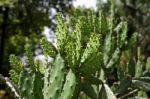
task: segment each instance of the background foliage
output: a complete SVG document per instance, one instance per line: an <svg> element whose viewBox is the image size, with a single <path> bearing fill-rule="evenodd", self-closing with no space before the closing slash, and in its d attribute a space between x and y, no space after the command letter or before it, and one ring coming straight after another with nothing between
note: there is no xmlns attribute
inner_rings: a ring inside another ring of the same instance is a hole
<svg viewBox="0 0 150 99"><path fill-rule="evenodd" d="M113 0L115 5L115 13L116 23L119 23L117 22L123 20L127 21L128 25L128 34L129 38L130 36L133 32L137 32L138 36L138 46L142 47L141 48L142 54L146 57L150 56L149 51L150 46L149 42L150 38L150 22L148 21L150 18L150 1L148 0L133 0L135 1L129 0ZM110 3L109 0L106 0L106 2L103 2L103 0L97 0L97 5L98 9L103 9L105 14L107 14L108 16L109 12L108 11L110 7Z"/></svg>
<svg viewBox="0 0 150 99"><path fill-rule="evenodd" d="M23 56L25 51L24 49L25 49L24 45L28 44L27 43L32 45L32 49L33 51L38 44L39 44L38 39L41 38L45 25L53 30L54 30L56 25L54 20L55 18L55 13L53 13L53 11L60 12L64 12L65 15L68 11L71 5L71 0L33 0L35 1L27 0L3 0L1 1L0 2L0 11L1 9L0 18L0 24L1 28L0 32L1 36L0 53L0 70L1 74L9 76L8 75L8 70L10 69L8 59L10 54L12 54L12 53L16 55Z"/></svg>

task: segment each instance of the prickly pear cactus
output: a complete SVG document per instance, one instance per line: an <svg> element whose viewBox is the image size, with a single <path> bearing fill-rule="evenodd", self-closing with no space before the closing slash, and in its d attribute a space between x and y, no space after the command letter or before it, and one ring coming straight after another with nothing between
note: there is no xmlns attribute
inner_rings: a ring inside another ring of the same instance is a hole
<svg viewBox="0 0 150 99"><path fill-rule="evenodd" d="M27 50L28 61L30 65L28 66L24 66L24 68L20 74L19 86L20 88L19 87L21 94L21 98L24 99L43 99L43 94L40 93L42 93L43 85L43 76L39 70L37 70L39 69L35 67L35 64L33 59L33 55L30 49L29 48L25 49Z"/></svg>
<svg viewBox="0 0 150 99"><path fill-rule="evenodd" d="M65 70L66 66L64 65L64 61L60 55L59 53L56 57L52 67L51 72L47 72L45 72L44 83L45 81L44 86L43 92L44 98L45 99L58 99L58 97L59 97L63 87L63 85L65 78ZM49 73L51 74L49 75L48 73Z"/></svg>
<svg viewBox="0 0 150 99"><path fill-rule="evenodd" d="M130 73L136 77L140 77L142 74L141 68L142 68L141 64L137 63L134 73L130 70L131 66L130 62L128 61L124 68L120 62L124 51L125 54L129 51L136 40L136 36L135 34L129 39L127 39L127 23L123 21L115 26L114 23L114 7L112 4L111 9L111 15L106 17L100 12L98 16L96 15L94 11L90 11L86 16L82 15L83 13L76 14L76 18L72 18L65 22L60 12L57 17L57 28L56 32L57 40L57 46L50 44L44 38L42 41L42 48L47 59L49 56L53 57L53 63L47 63L45 67L45 71L43 74L36 68L31 51L27 51L28 60L29 62L29 67L25 66L19 76L20 78L19 84L20 88L21 98L26 99L75 99L79 98L82 93L87 97L94 99L116 99L116 97L109 86L113 87L113 84L108 86L108 80L111 73L110 73L114 68L117 68L117 78L123 81L119 82L118 88L118 92L116 87L117 96L123 93L123 89L127 91L129 90L121 85L125 84L133 90L132 83L137 87L148 91L150 89L145 87L149 81L149 79L139 79L135 78L125 79L126 75L123 68L127 69L127 73L132 72ZM141 82L144 82L145 86L142 86ZM130 81L129 84L125 82ZM128 60L133 60L129 58ZM71 28L71 30L68 29Z"/></svg>
<svg viewBox="0 0 150 99"><path fill-rule="evenodd" d="M76 85L78 84L77 79L75 75L72 71L73 70L69 70L68 74L66 76L66 80L64 86L62 90L62 92L59 98L60 99L72 99L73 98L73 94L75 90Z"/></svg>
<svg viewBox="0 0 150 99"><path fill-rule="evenodd" d="M31 70L27 68L21 72L20 79L19 84L20 82L19 86L20 84L21 98L24 99L34 99L33 86L34 82L33 84L34 79L34 75L35 76L33 72L32 70L31 72Z"/></svg>

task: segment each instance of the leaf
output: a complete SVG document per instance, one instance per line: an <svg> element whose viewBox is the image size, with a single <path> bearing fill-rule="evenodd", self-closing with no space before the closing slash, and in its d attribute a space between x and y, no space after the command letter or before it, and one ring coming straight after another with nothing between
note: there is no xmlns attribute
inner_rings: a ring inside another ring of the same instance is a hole
<svg viewBox="0 0 150 99"><path fill-rule="evenodd" d="M16 71L15 72L19 73L18 74L22 71L24 66L23 65L23 64L16 56L12 54L12 55L9 56L9 61L12 69Z"/></svg>
<svg viewBox="0 0 150 99"><path fill-rule="evenodd" d="M144 77L149 76L150 76L150 71L148 70L146 70L144 71L142 76L146 76Z"/></svg>
<svg viewBox="0 0 150 99"><path fill-rule="evenodd" d="M120 54L120 49L118 47L113 54L111 58L106 66L106 68L110 68L111 67L119 60ZM110 57L110 56L109 55L109 57Z"/></svg>
<svg viewBox="0 0 150 99"><path fill-rule="evenodd" d="M128 62L127 66L129 75L134 76L135 74L135 68L136 70L135 64L136 64L133 59L130 59Z"/></svg>
<svg viewBox="0 0 150 99"><path fill-rule="evenodd" d="M102 87L99 94L99 98L97 99L116 99L116 97L109 87L108 86L107 84L102 84Z"/></svg>
<svg viewBox="0 0 150 99"><path fill-rule="evenodd" d="M43 76L40 72L35 72L34 85L33 86L34 98L37 99L44 99L43 96L44 95L40 93L42 93L43 85L43 78L42 80Z"/></svg>
<svg viewBox="0 0 150 99"><path fill-rule="evenodd" d="M144 81L150 83L150 77L146 76L148 77L144 76L146 77L141 77L134 80L139 80Z"/></svg>
<svg viewBox="0 0 150 99"><path fill-rule="evenodd" d="M48 66L45 70L44 76L43 80L44 78L44 86L42 92L43 90L43 94L44 98L45 99L45 97L47 97L48 92L49 82L50 78L51 66Z"/></svg>
<svg viewBox="0 0 150 99"><path fill-rule="evenodd" d="M82 87L82 91L88 96L92 99L98 99L97 94L91 84L85 83L81 85Z"/></svg>
<svg viewBox="0 0 150 99"><path fill-rule="evenodd" d="M13 81L14 83L18 84L19 80L19 75L21 71L22 71L24 66L22 62L14 55L10 55L9 57L10 67L11 65L11 70L9 71L10 77Z"/></svg>
<svg viewBox="0 0 150 99"><path fill-rule="evenodd" d="M128 31L127 27L127 23L125 22L123 22L121 35L119 36L121 36L120 41L120 48L121 48L125 45L127 36L127 29Z"/></svg>
<svg viewBox="0 0 150 99"><path fill-rule="evenodd" d="M116 94L120 94L126 91L131 84L132 84L132 78L131 77L127 77L121 81L120 84L117 89Z"/></svg>
<svg viewBox="0 0 150 99"><path fill-rule="evenodd" d="M16 84L18 84L19 79L19 75L15 70L11 69L9 72L11 80Z"/></svg>
<svg viewBox="0 0 150 99"><path fill-rule="evenodd" d="M120 65L117 69L117 76L119 80L122 80L124 78L125 74L124 73L124 69L123 65Z"/></svg>
<svg viewBox="0 0 150 99"><path fill-rule="evenodd" d="M77 68L78 68L82 53L80 52L82 52L82 48L81 41L82 43L81 39L82 41L81 29L81 25L80 18L76 24L75 23L75 28L73 32L69 34L67 43L65 47L65 50L67 61L69 65L72 69L73 71Z"/></svg>
<svg viewBox="0 0 150 99"><path fill-rule="evenodd" d="M128 40L127 44L126 48L127 46L127 49L132 48L137 40L137 34L139 33L133 33L130 39Z"/></svg>
<svg viewBox="0 0 150 99"><path fill-rule="evenodd" d="M97 72L98 74L97 73L98 78L102 81L105 81L106 77L105 79L105 72L103 68L99 68L101 69Z"/></svg>
<svg viewBox="0 0 150 99"><path fill-rule="evenodd" d="M108 29L108 25L107 21L106 16L105 17L102 11L100 11L99 14L99 20L98 18L99 22L99 27L96 28L100 28L100 32L102 35L108 32L109 30Z"/></svg>
<svg viewBox="0 0 150 99"><path fill-rule="evenodd" d="M101 67L100 62L101 64L101 54L99 53L96 54L96 52L94 56L94 54L90 57L82 64L81 63L80 72L86 75L90 75L90 74L94 73L100 69Z"/></svg>
<svg viewBox="0 0 150 99"><path fill-rule="evenodd" d="M83 55L81 59L80 70L83 74L87 74L88 75L92 73L94 73L98 70L99 70L101 66L100 66L102 55L99 51L100 44L99 39L100 36L98 34L92 33L90 37L89 42L88 42L85 50L84 51Z"/></svg>
<svg viewBox="0 0 150 99"><path fill-rule="evenodd" d="M31 46L27 44L25 47L26 47L26 52L28 59L28 64L33 71L37 70L36 69L35 67L33 55L32 48Z"/></svg>
<svg viewBox="0 0 150 99"><path fill-rule="evenodd" d="M111 39L112 35L111 34L107 34L109 35L106 35L104 46L103 51L103 59L105 67L106 65L107 64L110 57L111 52L110 54L111 51L111 47L112 37Z"/></svg>
<svg viewBox="0 0 150 99"><path fill-rule="evenodd" d="M75 91L76 84L77 84L76 80L77 80L75 75L72 71L71 69L70 69L66 77L66 80L61 94L59 98L60 99L72 99L74 91Z"/></svg>
<svg viewBox="0 0 150 99"><path fill-rule="evenodd" d="M56 55L56 53L58 53L57 49L56 48L52 43L48 42L49 41L45 38L42 38L41 42L43 51L45 56L48 57L48 56L52 56L52 57Z"/></svg>
<svg viewBox="0 0 150 99"><path fill-rule="evenodd" d="M148 57L146 63L146 70L150 70L150 57Z"/></svg>
<svg viewBox="0 0 150 99"><path fill-rule="evenodd" d="M150 78L146 79L140 78L138 79L136 79L132 80L133 85L139 89L140 89L147 92L148 91L150 91Z"/></svg>
<svg viewBox="0 0 150 99"><path fill-rule="evenodd" d="M57 47L60 52L63 53L65 51L65 47L67 42L67 32L68 34L67 26L66 22L63 21L63 15L59 13L57 16L57 26L56 30L57 42L58 47Z"/></svg>
<svg viewBox="0 0 150 99"><path fill-rule="evenodd" d="M53 68L52 66L50 77L48 82L49 86L46 88L43 89L48 93L44 93L44 98L47 97L53 99L58 99L59 96L62 90L63 85L65 76L65 70L64 61L60 55L61 54L58 54L55 59L54 63L53 64Z"/></svg>
<svg viewBox="0 0 150 99"><path fill-rule="evenodd" d="M136 78L141 76L143 72L143 65L141 61L139 60L138 60L136 65L135 68L135 76Z"/></svg>
<svg viewBox="0 0 150 99"><path fill-rule="evenodd" d="M95 56L97 53L100 46L100 40L99 42L100 35L99 35L95 33L91 33L89 40L83 54L81 59L81 63L83 63L92 56Z"/></svg>
<svg viewBox="0 0 150 99"><path fill-rule="evenodd" d="M93 76L89 76L85 77L85 79L87 81L84 81L90 84L92 84L99 85L103 83L104 82L99 79Z"/></svg>
<svg viewBox="0 0 150 99"><path fill-rule="evenodd" d="M19 84L21 95L21 99L34 99L33 87L33 83L35 76L36 75L32 72L33 71L28 68L25 68L20 74L20 79Z"/></svg>

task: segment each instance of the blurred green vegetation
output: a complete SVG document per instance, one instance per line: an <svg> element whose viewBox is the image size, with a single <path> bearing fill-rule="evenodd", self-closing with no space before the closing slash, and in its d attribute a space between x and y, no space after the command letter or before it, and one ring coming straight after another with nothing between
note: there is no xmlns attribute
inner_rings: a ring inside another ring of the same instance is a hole
<svg viewBox="0 0 150 99"><path fill-rule="evenodd" d="M141 48L142 53L144 56L147 57L150 56L150 20L149 22L150 16L150 0L113 0L115 8L114 11L114 15L116 19L115 22L117 23L123 20L127 21L128 25L128 38L130 38L132 34L132 33L137 32L138 36L138 41L136 46L140 46ZM98 10L103 10L106 15L108 15L110 14L109 10L110 6L110 0L97 0L97 4ZM146 59L145 57L145 61L146 61Z"/></svg>
<svg viewBox="0 0 150 99"><path fill-rule="evenodd" d="M25 51L24 45L29 44L32 46L32 51L34 51L35 47L35 46L39 44L39 37L40 39L43 35L42 32L43 32L45 25L53 30L54 30L56 25L54 19L55 19L55 15L52 14L53 10L57 12L64 12L65 15L68 11L72 3L70 2L73 0L1 0L0 3L0 73L6 76L8 76L8 72L10 68L8 60L10 54L14 54L18 56L23 56Z"/></svg>

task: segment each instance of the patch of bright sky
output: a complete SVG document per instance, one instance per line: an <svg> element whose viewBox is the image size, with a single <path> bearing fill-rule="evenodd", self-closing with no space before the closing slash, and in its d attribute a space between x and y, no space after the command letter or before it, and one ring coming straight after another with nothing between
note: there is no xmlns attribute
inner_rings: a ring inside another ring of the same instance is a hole
<svg viewBox="0 0 150 99"><path fill-rule="evenodd" d="M96 1L98 0L75 0L73 3L73 4L75 7L82 6L80 7L84 6L86 8L94 8L92 9L96 10Z"/></svg>

